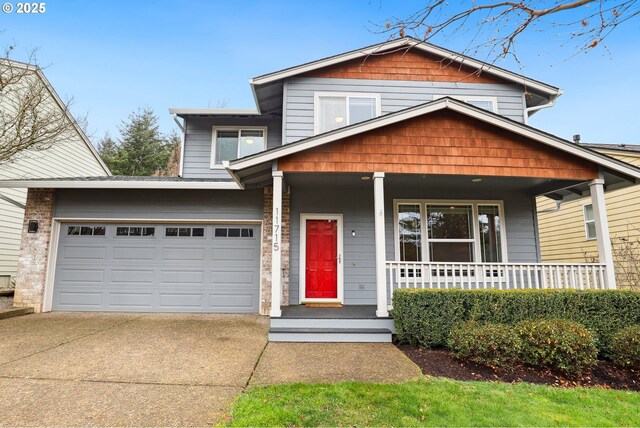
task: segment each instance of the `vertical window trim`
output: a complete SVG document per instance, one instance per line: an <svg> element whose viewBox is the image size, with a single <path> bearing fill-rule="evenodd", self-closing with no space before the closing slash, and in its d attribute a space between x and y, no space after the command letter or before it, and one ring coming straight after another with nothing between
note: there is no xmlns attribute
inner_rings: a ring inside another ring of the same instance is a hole
<svg viewBox="0 0 640 428"><path fill-rule="evenodd" d="M595 226L595 211L593 220L587 220L586 212L587 208L587 206L591 206L593 211L593 205L591 204L584 204L583 207L583 221L585 233L585 240L588 241L592 241L597 240L597 235L592 237L589 236L588 223L593 223Z"/></svg>
<svg viewBox="0 0 640 428"><path fill-rule="evenodd" d="M493 106L492 113L499 114L498 107L498 101L497 97L487 96L464 96L456 95L447 94L443 95L434 95L433 98L434 101L442 98L447 97L462 101L466 103L470 101L480 101L487 102L485 101L491 102Z"/></svg>
<svg viewBox="0 0 640 428"><path fill-rule="evenodd" d="M346 107L346 118L347 126L349 126L349 107L348 102L349 98L371 98L375 99L376 109L376 113L375 117L381 116L381 94L377 93L340 92L327 92L322 91L318 92L314 92L314 109L313 113L314 121L314 135L318 135L320 126L319 119L319 115L320 97L336 97L345 98L347 104Z"/></svg>
<svg viewBox="0 0 640 428"><path fill-rule="evenodd" d="M507 233L506 226L506 219L503 200L468 200L414 199L393 199L394 243L394 253L395 261L400 261L400 255L398 215L398 206L404 204L419 204L421 212L422 244L422 262L429 262L430 256L428 241L428 231L426 221L427 205L472 205L472 216L474 240L474 259L473 263L482 263L482 261L477 259L481 254L479 235L478 212L478 206L489 205L494 205L498 206L500 217L502 260L501 264L508 263Z"/></svg>
<svg viewBox="0 0 640 428"><path fill-rule="evenodd" d="M240 140L240 135L241 131L254 130L259 130L263 131L263 145L260 151L266 150L267 144L268 131L268 127L264 126L213 126L212 129L211 157L210 160L210 169L224 169L224 165L215 163L216 155L216 147L217 131L237 131L238 135L238 140ZM239 144L237 153L239 153Z"/></svg>

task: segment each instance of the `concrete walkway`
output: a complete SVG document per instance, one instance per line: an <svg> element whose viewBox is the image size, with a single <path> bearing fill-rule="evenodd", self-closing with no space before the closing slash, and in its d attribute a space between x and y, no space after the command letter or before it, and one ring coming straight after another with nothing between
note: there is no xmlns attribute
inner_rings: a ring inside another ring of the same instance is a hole
<svg viewBox="0 0 640 428"><path fill-rule="evenodd" d="M232 315L73 313L49 313L0 320L0 426L202 426L223 422L234 399L249 385L272 384L276 383L356 380L370 382L392 382L420 377L420 369L391 344L267 344L268 318L258 316Z"/></svg>

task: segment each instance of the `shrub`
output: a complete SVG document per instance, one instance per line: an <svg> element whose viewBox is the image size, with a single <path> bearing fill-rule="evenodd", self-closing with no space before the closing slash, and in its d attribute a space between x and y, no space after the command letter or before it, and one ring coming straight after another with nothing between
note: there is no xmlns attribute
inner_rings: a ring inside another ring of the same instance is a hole
<svg viewBox="0 0 640 428"><path fill-rule="evenodd" d="M482 323L472 321L455 324L449 335L448 346L455 356L482 364L500 367L513 367L514 363L520 362L521 358L522 341L512 326L502 324Z"/></svg>
<svg viewBox="0 0 640 428"><path fill-rule="evenodd" d="M611 345L612 360L620 366L640 369L640 325L633 325L619 330L613 337Z"/></svg>
<svg viewBox="0 0 640 428"><path fill-rule="evenodd" d="M527 365L555 368L569 374L581 374L583 370L589 368L597 363L598 351L595 336L583 325L574 321L558 319L548 319L544 320L535 320L523 321L516 326L516 330L522 341L522 354L523 360Z"/></svg>
<svg viewBox="0 0 640 428"><path fill-rule="evenodd" d="M609 356L611 339L614 334L623 327L640 323L640 292L621 290L463 290L459 289L443 290L426 290L403 289L394 291L393 300L393 314L398 338L401 342L424 347L433 347L446 346L449 334L454 324L472 320L513 325L529 319L557 318L568 319L582 324L597 335L599 349L603 356Z"/></svg>

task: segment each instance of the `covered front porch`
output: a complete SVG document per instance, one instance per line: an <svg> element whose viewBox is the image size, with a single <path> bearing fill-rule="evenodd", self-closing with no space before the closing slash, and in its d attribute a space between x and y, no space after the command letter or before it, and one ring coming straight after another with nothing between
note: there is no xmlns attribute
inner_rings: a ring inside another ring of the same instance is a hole
<svg viewBox="0 0 640 428"><path fill-rule="evenodd" d="M397 288L532 289L558 288L587 289L616 288L608 237L603 180L553 180L536 178L368 173L321 173L273 172L274 190L280 186L287 200L288 218L273 218L275 232L279 223L287 226L290 243L287 260L280 259L280 269L276 269L277 257L272 254L272 272L282 272L277 277L272 276L272 306L270 314L273 318L302 314L313 318L326 312L340 318L359 311L326 308L290 309L299 305L322 303L368 308L368 316L387 318L392 307L392 293ZM603 251L598 263L553 264L541 263L537 233L535 199L537 195L563 191L568 186L574 195L581 187L597 209L596 232ZM320 266L309 240L316 239L310 230L312 223L327 224L328 234L335 234L335 251L320 257L324 265ZM273 213L283 212L282 200L273 197ZM328 283L335 284L335 294L321 294ZM317 276L318 266L330 273L327 278ZM274 243L283 239L274 235Z"/></svg>

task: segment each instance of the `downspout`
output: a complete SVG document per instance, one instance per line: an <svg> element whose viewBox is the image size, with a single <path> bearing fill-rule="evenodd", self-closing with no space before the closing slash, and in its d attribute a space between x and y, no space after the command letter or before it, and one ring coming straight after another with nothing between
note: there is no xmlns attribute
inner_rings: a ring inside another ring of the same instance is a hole
<svg viewBox="0 0 640 428"><path fill-rule="evenodd" d="M186 127L179 121L176 113L173 113L172 116L175 122L179 128L182 132L180 154L181 160L180 158L179 173L179 177L183 177L183 171L185 154L184 152L186 136ZM185 126L186 124L186 120L184 120Z"/></svg>

